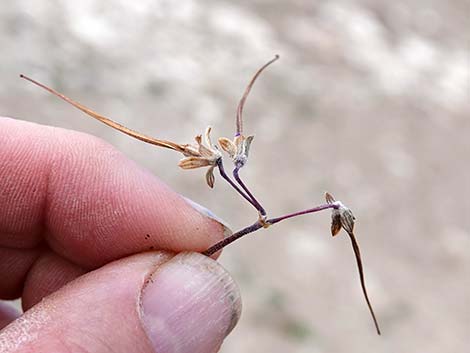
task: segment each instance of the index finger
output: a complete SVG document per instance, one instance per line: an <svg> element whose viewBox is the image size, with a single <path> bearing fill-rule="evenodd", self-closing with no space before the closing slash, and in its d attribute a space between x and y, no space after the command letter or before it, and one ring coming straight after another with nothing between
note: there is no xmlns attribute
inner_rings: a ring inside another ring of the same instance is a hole
<svg viewBox="0 0 470 353"><path fill-rule="evenodd" d="M86 267L95 267L124 256L144 250L161 249L176 251L202 251L222 238L226 228L207 212L199 210L152 175L138 166L105 142L86 134L0 117L0 130L2 134L0 141L0 247L21 248L32 248L43 242L47 243L55 252L77 264Z"/></svg>

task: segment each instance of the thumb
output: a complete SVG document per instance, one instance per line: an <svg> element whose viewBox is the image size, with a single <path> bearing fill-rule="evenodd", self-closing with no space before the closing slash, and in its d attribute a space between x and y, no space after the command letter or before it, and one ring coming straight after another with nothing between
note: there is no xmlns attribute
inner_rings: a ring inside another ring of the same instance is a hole
<svg viewBox="0 0 470 353"><path fill-rule="evenodd" d="M240 315L241 303L237 286L226 271L216 261L197 253L182 253L175 256L164 252L154 252L137 255L111 263L72 282L39 303L0 332L0 352L91 352L102 353L107 352L208 353L217 351L226 335L233 329Z"/></svg>

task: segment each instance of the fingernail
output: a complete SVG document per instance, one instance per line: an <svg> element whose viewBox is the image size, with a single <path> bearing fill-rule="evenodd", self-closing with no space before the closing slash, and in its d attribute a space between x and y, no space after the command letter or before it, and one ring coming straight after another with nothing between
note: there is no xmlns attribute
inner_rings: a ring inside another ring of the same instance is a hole
<svg viewBox="0 0 470 353"><path fill-rule="evenodd" d="M198 212L204 216L213 220L217 222L223 226L223 229L224 237L228 237L228 236L232 235L232 231L225 221L223 220L208 209L192 200L183 196L186 202Z"/></svg>
<svg viewBox="0 0 470 353"><path fill-rule="evenodd" d="M241 308L241 300L238 287L228 273L215 261L198 253L180 253L166 263L160 266L150 277L142 292L141 299L141 316L144 327L155 351L159 353L201 353L216 352L222 344L224 338L229 334L236 324L240 316Z"/></svg>

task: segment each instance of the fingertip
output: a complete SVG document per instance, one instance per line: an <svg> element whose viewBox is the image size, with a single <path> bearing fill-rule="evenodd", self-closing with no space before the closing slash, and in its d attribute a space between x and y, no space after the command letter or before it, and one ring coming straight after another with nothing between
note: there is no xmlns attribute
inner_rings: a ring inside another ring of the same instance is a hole
<svg viewBox="0 0 470 353"><path fill-rule="evenodd" d="M173 352L190 353L216 352L225 338L232 330L238 321L241 311L241 299L237 285L227 272L217 263L206 256L196 253L180 253L157 269L149 278L142 292L141 302L142 318L145 330L156 352L167 353Z"/></svg>

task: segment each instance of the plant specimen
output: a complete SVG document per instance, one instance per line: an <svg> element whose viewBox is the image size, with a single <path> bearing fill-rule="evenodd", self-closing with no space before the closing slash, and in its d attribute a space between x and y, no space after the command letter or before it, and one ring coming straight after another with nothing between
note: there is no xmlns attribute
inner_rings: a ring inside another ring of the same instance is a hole
<svg viewBox="0 0 470 353"><path fill-rule="evenodd" d="M211 127L206 128L204 136L196 135L194 144L180 144L147 136L123 126L104 116L97 113L62 94L24 75L19 76L59 97L90 116L111 127L137 139L157 146L167 148L181 153L183 157L178 164L182 169L191 169L204 167L208 168L205 175L206 182L210 188L214 188L215 178L213 170L217 169L220 175L234 190L257 210L258 218L256 222L236 232L212 246L203 252L204 255L210 256L236 240L241 238L262 228L267 228L277 223L293 217L321 211L331 209L332 215L331 232L334 237L343 228L350 238L356 259L362 290L376 329L377 333L381 334L379 325L367 294L360 251L354 233L355 218L351 210L340 201L336 201L330 193L325 194L326 203L318 206L273 218L269 218L265 209L242 180L239 171L246 165L253 137L244 135L243 124L243 109L247 98L257 78L270 64L279 59L278 54L275 57L260 68L251 79L238 105L236 117L236 130L233 140L223 137L218 139L218 146L211 141ZM223 162L221 150L227 153L234 165L231 177L227 174Z"/></svg>

